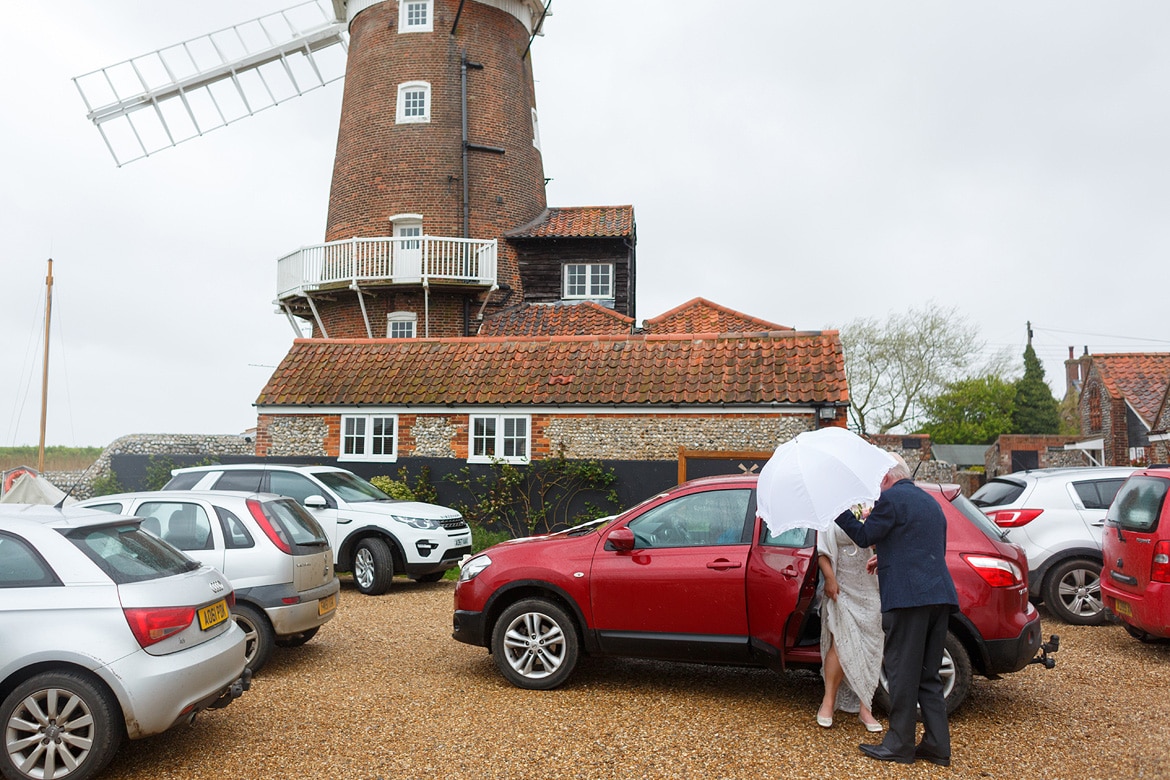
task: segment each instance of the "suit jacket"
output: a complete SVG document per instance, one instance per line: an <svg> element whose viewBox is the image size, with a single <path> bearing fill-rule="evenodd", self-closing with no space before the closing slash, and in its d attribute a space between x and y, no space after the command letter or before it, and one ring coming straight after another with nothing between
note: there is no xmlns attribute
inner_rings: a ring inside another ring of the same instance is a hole
<svg viewBox="0 0 1170 780"><path fill-rule="evenodd" d="M876 546L881 607L883 613L893 609L941 604L958 606L957 594L945 560L946 544L946 518L938 502L908 479L903 479L883 491L865 522L859 522L849 510L836 518L836 522L860 547Z"/></svg>

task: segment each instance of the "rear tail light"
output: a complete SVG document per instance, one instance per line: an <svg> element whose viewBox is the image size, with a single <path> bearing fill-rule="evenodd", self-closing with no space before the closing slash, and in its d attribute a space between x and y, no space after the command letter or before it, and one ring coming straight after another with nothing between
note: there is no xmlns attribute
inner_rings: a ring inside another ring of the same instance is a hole
<svg viewBox="0 0 1170 780"><path fill-rule="evenodd" d="M161 641L189 627L195 619L195 607L167 607L165 608L123 608L124 614L131 630L139 644L144 648Z"/></svg>
<svg viewBox="0 0 1170 780"><path fill-rule="evenodd" d="M1151 572L1150 577L1151 581L1170 583L1170 540L1163 540L1156 543L1153 553Z"/></svg>
<svg viewBox="0 0 1170 780"><path fill-rule="evenodd" d="M276 547L286 554L292 554L291 546L285 536L282 528L274 524L266 515L260 501L253 499L247 499L246 504L251 514L265 534Z"/></svg>
<svg viewBox="0 0 1170 780"><path fill-rule="evenodd" d="M1019 567L1014 563L1008 560L996 557L973 555L963 555L962 558L974 569L977 574L992 587L1015 587L1023 584L1023 575Z"/></svg>
<svg viewBox="0 0 1170 780"><path fill-rule="evenodd" d="M1024 526L1040 515L1045 510L1039 509L1005 509L989 512L988 514L997 525L1004 528L1012 528Z"/></svg>

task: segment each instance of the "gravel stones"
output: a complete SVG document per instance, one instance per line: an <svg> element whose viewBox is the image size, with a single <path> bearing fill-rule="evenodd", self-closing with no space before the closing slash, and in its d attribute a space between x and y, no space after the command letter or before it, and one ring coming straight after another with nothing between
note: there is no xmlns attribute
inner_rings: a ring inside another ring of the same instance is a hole
<svg viewBox="0 0 1170 780"><path fill-rule="evenodd" d="M454 583L418 584L399 579L385 596L365 597L344 579L338 616L301 648L278 648L247 694L224 710L200 714L194 725L124 745L101 780L288 778L420 779L425 778L891 778L913 777L1034 778L1170 778L1170 644L1140 644L1118 626L1078 627L1057 623L1043 611L1045 634L1058 633L1063 641L1053 671L1036 665L996 681L976 677L969 699L950 720L954 754L950 770L919 762L912 766L880 764L860 754L858 743L879 741L851 716L840 712L832 729L818 728L813 717L822 694L819 675L805 671L785 672L615 659L585 659L564 687L550 692L525 691L506 684L486 651L450 639Z"/></svg>

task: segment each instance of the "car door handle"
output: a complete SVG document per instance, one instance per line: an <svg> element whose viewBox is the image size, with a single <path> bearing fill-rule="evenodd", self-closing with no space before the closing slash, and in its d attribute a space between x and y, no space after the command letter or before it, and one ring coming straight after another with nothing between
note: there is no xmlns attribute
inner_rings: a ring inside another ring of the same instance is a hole
<svg viewBox="0 0 1170 780"><path fill-rule="evenodd" d="M720 559L706 564L707 568L721 571L739 568L743 565L737 561L731 561L724 559Z"/></svg>
<svg viewBox="0 0 1170 780"><path fill-rule="evenodd" d="M797 569L793 565L789 565L780 572L784 577L792 579L798 577L799 573Z"/></svg>
<svg viewBox="0 0 1170 780"><path fill-rule="evenodd" d="M1105 519L1103 518L1090 524L1094 527L1103 527L1105 523Z"/></svg>

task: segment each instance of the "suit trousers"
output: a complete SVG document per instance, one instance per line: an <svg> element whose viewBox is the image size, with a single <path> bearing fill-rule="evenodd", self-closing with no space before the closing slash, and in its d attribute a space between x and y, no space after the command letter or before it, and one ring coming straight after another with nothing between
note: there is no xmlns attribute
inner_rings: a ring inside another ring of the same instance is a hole
<svg viewBox="0 0 1170 780"><path fill-rule="evenodd" d="M888 682L891 705L889 716L889 729L882 744L897 756L908 758L913 757L916 747L916 723L920 712L924 728L921 749L935 756L949 758L951 753L945 701L940 673L951 605L945 604L888 610L881 615L885 638L883 667Z"/></svg>

